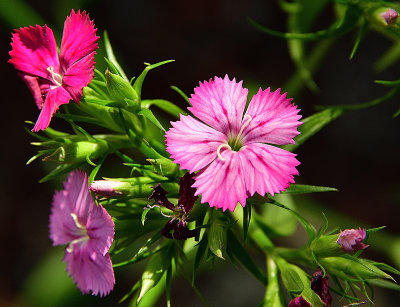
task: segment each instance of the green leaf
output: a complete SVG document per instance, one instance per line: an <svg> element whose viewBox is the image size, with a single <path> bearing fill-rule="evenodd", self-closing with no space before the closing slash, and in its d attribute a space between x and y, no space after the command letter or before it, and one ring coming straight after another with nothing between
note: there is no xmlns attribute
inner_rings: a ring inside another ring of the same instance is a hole
<svg viewBox="0 0 400 307"><path fill-rule="evenodd" d="M371 279L367 281L370 284L384 288L385 288L396 291L400 291L400 285L397 284L393 282L387 280L379 279Z"/></svg>
<svg viewBox="0 0 400 307"><path fill-rule="evenodd" d="M346 33L352 29L358 22L361 12L357 7L353 6L349 6L343 18L337 22L327 29L309 33L285 33L273 30L262 26L252 19L248 17L248 20L252 26L253 26L258 30L264 33L281 38L286 39L316 40L324 38L335 37L342 35Z"/></svg>
<svg viewBox="0 0 400 307"><path fill-rule="evenodd" d="M304 194L318 192L326 192L339 191L335 188L319 186L308 185L296 184L291 184L290 187L283 193L296 194Z"/></svg>
<svg viewBox="0 0 400 307"><path fill-rule="evenodd" d="M146 219L146 217L147 213L152 209L150 208L145 208L143 211L141 218L142 225L144 226Z"/></svg>
<svg viewBox="0 0 400 307"><path fill-rule="evenodd" d="M285 287L290 293L298 295L299 294L303 291L304 287L304 286L297 271L295 270L295 266L287 262L283 259L279 257L278 256L275 260L281 274L282 280Z"/></svg>
<svg viewBox="0 0 400 307"><path fill-rule="evenodd" d="M208 243L209 248L213 254L222 259L225 259L224 256L227 244L227 231L228 223L227 218L218 211L214 211L213 214L212 219L210 222L211 226L207 229Z"/></svg>
<svg viewBox="0 0 400 307"><path fill-rule="evenodd" d="M89 176L88 183L89 187L90 186L96 176L102 165L107 157L107 155L106 153L98 163L96 167L93 169Z"/></svg>
<svg viewBox="0 0 400 307"><path fill-rule="evenodd" d="M171 88L179 94L191 107L191 104L187 95L180 89L176 86L171 86Z"/></svg>
<svg viewBox="0 0 400 307"><path fill-rule="evenodd" d="M151 100L149 99L147 100L142 100L142 105L141 103L142 108L148 108L152 105L154 105L158 107L164 111L178 118L179 118L180 114L187 115L187 112L186 112L182 109L171 102L163 99L155 99Z"/></svg>
<svg viewBox="0 0 400 307"><path fill-rule="evenodd" d="M325 126L337 118L344 113L344 109L337 107L331 107L329 108L314 114L308 117L303 120L303 124L298 128L300 134L294 138L296 143L284 146L281 147L289 151L293 151L296 149Z"/></svg>
<svg viewBox="0 0 400 307"><path fill-rule="evenodd" d="M147 109L142 109L142 110L138 112L138 114L143 116L150 120L153 124L161 130L165 132L165 130L161 123L158 120L154 115L151 110Z"/></svg>
<svg viewBox="0 0 400 307"><path fill-rule="evenodd" d="M362 19L362 24L357 33L355 40L354 45L349 58L351 59L349 60L353 59L353 58L355 54L358 49L359 45L361 41L364 37L369 25L368 21L366 19Z"/></svg>
<svg viewBox="0 0 400 307"><path fill-rule="evenodd" d="M287 210L292 213L303 226L305 229L307 233L308 237L308 242L310 243L316 236L316 231L314 227L308 222L299 214L295 211L284 205L272 199L270 199L270 203L274 205L282 208Z"/></svg>
<svg viewBox="0 0 400 307"><path fill-rule="evenodd" d="M108 59L106 59L106 61L109 65L111 64L115 70L115 71L112 72L119 74L122 77L127 81L129 82L129 80L125 74L123 70L116 59L115 55L114 55L112 47L110 42L109 39L107 31L104 31L104 43L106 52Z"/></svg>
<svg viewBox="0 0 400 307"><path fill-rule="evenodd" d="M175 60L167 60L155 64L149 65L151 64L147 64L147 66L134 82L133 87L141 100L141 91L143 82L148 72L153 69L163 65L169 63L173 62Z"/></svg>
<svg viewBox="0 0 400 307"><path fill-rule="evenodd" d="M400 80L386 81L388 80L377 80L373 81L377 84L378 84L391 87L392 86L396 86L400 85Z"/></svg>
<svg viewBox="0 0 400 307"><path fill-rule="evenodd" d="M200 242L199 242L195 258L193 267L192 282L192 287L195 283L195 281L198 269L201 262L207 249L208 243L207 235L205 234L204 234Z"/></svg>
<svg viewBox="0 0 400 307"><path fill-rule="evenodd" d="M43 183L53 179L57 177L70 172L73 170L78 168L86 162L78 162L80 163L72 164L63 164L58 166L47 175L41 179L40 178L39 183Z"/></svg>
<svg viewBox="0 0 400 307"><path fill-rule="evenodd" d="M246 205L248 206L243 207L243 234L244 240L246 240L248 232L249 227L250 225L252 208L251 204Z"/></svg>
<svg viewBox="0 0 400 307"><path fill-rule="evenodd" d="M266 285L267 283L267 278L264 272L255 262L249 254L238 240L235 235L231 230L228 230L227 235L228 248L232 253L235 258L238 259L241 264L252 274L263 284Z"/></svg>

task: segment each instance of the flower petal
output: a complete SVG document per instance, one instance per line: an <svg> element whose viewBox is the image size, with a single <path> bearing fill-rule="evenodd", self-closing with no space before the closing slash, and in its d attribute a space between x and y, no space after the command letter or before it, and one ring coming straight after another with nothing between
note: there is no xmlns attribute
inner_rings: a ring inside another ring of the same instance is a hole
<svg viewBox="0 0 400 307"><path fill-rule="evenodd" d="M99 253L93 252L89 252L84 248L79 249L74 249L72 253L66 252L63 260L67 263L67 270L76 283L81 292L85 294L91 291L93 295L98 295L103 296L109 294L113 289L115 282L115 278L109 253L104 256Z"/></svg>
<svg viewBox="0 0 400 307"><path fill-rule="evenodd" d="M292 139L299 134L297 127L302 123L298 120L302 117L298 115L299 109L291 103L292 99L286 98L287 93L281 94L279 89L271 93L270 88L268 88L262 92L261 87L257 94L253 96L245 115L249 115L251 119L243 134L245 143L252 143L257 142L281 145L296 143Z"/></svg>
<svg viewBox="0 0 400 307"><path fill-rule="evenodd" d="M214 160L217 156L217 150L219 146L227 140L227 137L223 134L211 128L190 116L185 116L181 115L180 120L172 123L173 128L166 132L166 137L167 149L175 163L180 164L181 169L187 169L192 172L202 169Z"/></svg>
<svg viewBox="0 0 400 307"><path fill-rule="evenodd" d="M16 69L27 74L44 78L49 78L49 73L46 69L51 66L55 72L59 73L59 65L56 42L52 30L46 26L41 26L37 25L35 26L25 27L15 31L12 35L12 44L11 42L12 49L9 53L11 57L9 61Z"/></svg>
<svg viewBox="0 0 400 307"><path fill-rule="evenodd" d="M40 130L45 130L49 125L52 117L54 113L58 110L59 106L63 104L67 104L71 98L69 94L61 87L57 87L49 90L44 103L40 114L32 131L36 132Z"/></svg>
<svg viewBox="0 0 400 307"><path fill-rule="evenodd" d="M208 202L211 207L222 208L224 212L227 209L234 211L238 202L244 207L246 203L247 194L245 187L245 182L243 176L240 157L237 152L232 151L228 149L222 149L221 154L222 160L219 158L215 159L207 168L197 174L193 187L197 188L195 195L201 195L201 202L204 203Z"/></svg>
<svg viewBox="0 0 400 307"><path fill-rule="evenodd" d="M78 103L82 96L82 89L90 83L94 76L94 68L95 64L94 59L95 52L91 53L82 59L74 63L72 66L68 67L63 78L63 87L70 95L74 101Z"/></svg>
<svg viewBox="0 0 400 307"><path fill-rule="evenodd" d="M86 224L88 234L90 238L89 243L94 250L104 255L107 253L113 241L114 235L114 223L109 213L100 205L96 206L93 202L93 207L90 215Z"/></svg>
<svg viewBox="0 0 400 307"><path fill-rule="evenodd" d="M94 24L86 13L85 11L76 13L72 9L70 16L67 17L64 26L63 35L61 44L60 55L60 61L61 65L65 71L75 62L92 53L98 48L97 41L99 38L96 34L97 29L94 28Z"/></svg>
<svg viewBox="0 0 400 307"><path fill-rule="evenodd" d="M38 77L35 77L21 73L20 74L19 74L23 80L24 80L28 87L30 91L33 96L36 103L39 109L41 109L43 105L43 99L42 94L39 83Z"/></svg>
<svg viewBox="0 0 400 307"><path fill-rule="evenodd" d="M238 153L240 160L243 175L247 191L252 195L256 192L262 196L268 193L273 196L274 194L284 190L289 186L289 184L294 182L293 176L299 174L295 167L300 164L295 157L296 155L280 148L264 144L254 143L244 146Z"/></svg>
<svg viewBox="0 0 400 307"><path fill-rule="evenodd" d="M200 83L200 86L195 88L194 93L189 100L193 107L188 108L194 115L207 124L219 131L227 135L231 132L235 134L239 132L242 117L246 102L248 91L247 89L242 88L242 80L237 84L235 78L231 81L227 75L226 75L224 79L216 77L208 82Z"/></svg>

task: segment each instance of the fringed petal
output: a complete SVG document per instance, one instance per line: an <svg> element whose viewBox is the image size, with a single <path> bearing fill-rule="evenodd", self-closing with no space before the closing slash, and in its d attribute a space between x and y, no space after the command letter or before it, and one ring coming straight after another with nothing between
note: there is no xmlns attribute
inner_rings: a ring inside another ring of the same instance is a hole
<svg viewBox="0 0 400 307"><path fill-rule="evenodd" d="M217 150L219 146L227 140L227 136L211 128L190 116L185 116L181 115L180 120L172 123L173 128L166 132L166 139L167 149L175 163L180 164L181 169L186 169L192 172L202 169L214 160L217 156Z"/></svg>
<svg viewBox="0 0 400 307"><path fill-rule="evenodd" d="M239 132L244 109L245 108L248 91L242 87L242 81L236 83L235 78L231 81L227 75L226 75L224 79L216 77L208 82L200 83L200 86L195 88L194 93L189 100L191 101L192 107L188 108L193 114L205 123L224 134L234 133L234 134Z"/></svg>
<svg viewBox="0 0 400 307"><path fill-rule="evenodd" d="M86 13L85 11L75 13L73 9L70 15L65 20L63 34L60 51L60 62L63 69L65 71L77 61L87 56L96 50L98 47L97 41L99 38L96 34L97 29L94 28L94 24Z"/></svg>
<svg viewBox="0 0 400 307"><path fill-rule="evenodd" d="M81 292L85 294L92 292L93 295L97 295L104 296L110 293L113 289L115 282L115 278L111 260L109 254L104 255L104 256L99 253L94 252L90 252L84 248L76 249L72 252L66 252L65 256L63 260L67 263L67 270L71 277L73 278Z"/></svg>
<svg viewBox="0 0 400 307"><path fill-rule="evenodd" d="M211 207L222 208L224 212L227 209L234 211L238 202L244 207L246 203L247 194L245 187L245 182L243 176L240 157L237 152L232 151L228 149L221 149L221 156L214 161L206 168L197 174L193 187L197 188L195 195L201 195L201 202L204 203L208 202Z"/></svg>
<svg viewBox="0 0 400 307"><path fill-rule="evenodd" d="M260 89L257 94L253 96L246 113L251 119L248 125L243 132L245 143L253 143L257 142L274 144L279 145L293 144L294 142L293 138L299 134L297 127L302 123L298 120L302 117L297 113L300 111L296 106L291 103L292 99L286 98L287 93L281 94L279 89L271 93L270 88L263 91Z"/></svg>
<svg viewBox="0 0 400 307"><path fill-rule="evenodd" d="M294 182L293 176L299 174L295 167L300 164L295 157L296 155L280 148L263 144L254 143L245 146L237 153L240 158L242 173L247 190L251 196L256 192L262 196L263 196L267 193L273 195L286 189L290 184Z"/></svg>
<svg viewBox="0 0 400 307"><path fill-rule="evenodd" d="M44 78L49 78L49 74L48 67L53 67L55 72L59 73L59 63L56 42L52 30L46 26L41 26L37 25L35 26L25 27L15 31L12 35L12 44L11 42L12 49L9 53L11 57L9 61L16 69L24 73L34 76L38 76Z"/></svg>

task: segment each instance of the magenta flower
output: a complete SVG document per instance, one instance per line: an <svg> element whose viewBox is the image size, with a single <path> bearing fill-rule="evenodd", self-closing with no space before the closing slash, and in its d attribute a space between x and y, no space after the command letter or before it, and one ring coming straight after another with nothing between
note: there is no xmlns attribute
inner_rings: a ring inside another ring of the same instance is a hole
<svg viewBox="0 0 400 307"><path fill-rule="evenodd" d="M293 138L300 133L296 130L300 124L298 110L284 94L280 94L280 89L271 92L269 88L264 91L260 89L257 94L253 96L245 113L244 113L248 91L242 87L242 82L236 83L235 78L231 81L226 75L224 79L216 77L208 82L201 83L189 100L193 106L189 109L199 120L189 116L181 116L179 121L172 123L173 127L166 134L167 150L176 163L180 164L181 169L187 169L191 172L199 171L196 176L193 187L197 188L196 195L202 195L201 203L208 202L211 207L234 210L238 202L244 207L247 198L256 192L261 195L278 193L286 189L293 181L293 176L298 174L296 166L300 164L293 153L268 144L282 145L294 143Z"/></svg>
<svg viewBox="0 0 400 307"><path fill-rule="evenodd" d="M78 104L82 95L82 89L92 80L94 73L94 57L98 38L94 25L85 11L75 13L73 9L70 16L66 18L61 45L60 54L58 55L56 42L52 30L46 26L39 25L21 28L12 34L12 49L9 53L11 57L9 61L16 68L31 91L37 105L41 111L38 119L32 131L44 130L48 127L52 116L62 104L66 104L72 99Z"/></svg>
<svg viewBox="0 0 400 307"><path fill-rule="evenodd" d="M341 232L337 241L337 243L341 245L342 249L346 252L351 253L367 248L369 245L364 244L363 241L365 240L366 236L366 230L364 229L358 228L360 229L347 229Z"/></svg>
<svg viewBox="0 0 400 307"><path fill-rule="evenodd" d="M310 307L310 303L303 298L302 296L299 296L293 299L289 302L288 307Z"/></svg>
<svg viewBox="0 0 400 307"><path fill-rule="evenodd" d="M101 294L100 296L106 295L113 289L115 282L114 274L110 257L108 253L110 247L113 241L114 233L114 224L109 214L101 205L97 206L94 202L88 189L88 179L85 173L78 171L74 171L68 176L67 180L64 184L64 190L56 192L53 199L52 210L50 218L50 237L53 241L53 245L61 245L68 244L65 252L65 256L63 260L67 263L67 270L74 280L82 293L89 293L91 290L93 295Z"/></svg>

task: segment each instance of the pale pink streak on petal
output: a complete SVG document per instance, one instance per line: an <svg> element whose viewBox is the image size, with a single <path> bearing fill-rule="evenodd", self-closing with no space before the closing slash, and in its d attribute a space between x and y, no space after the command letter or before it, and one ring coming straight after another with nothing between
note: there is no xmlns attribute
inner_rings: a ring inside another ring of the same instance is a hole
<svg viewBox="0 0 400 307"><path fill-rule="evenodd" d="M58 110L59 106L63 104L67 104L71 98L69 94L61 87L59 87L49 90L49 91L40 114L32 131L36 132L40 130L45 130L49 125L52 117L54 113Z"/></svg>
<svg viewBox="0 0 400 307"><path fill-rule="evenodd" d="M94 76L94 68L95 64L94 59L95 52L91 53L82 59L76 62L71 66L67 68L63 80L63 87L71 96L73 100L77 103L79 102L82 96L82 89L90 83Z"/></svg>
<svg viewBox="0 0 400 307"><path fill-rule="evenodd" d="M115 280L112 264L109 254L104 256L99 253L89 251L83 247L75 250L70 253L67 251L63 260L67 263L67 270L76 283L79 289L84 293L91 293L94 295L100 294L100 296L104 296L110 293L114 286Z"/></svg>
<svg viewBox="0 0 400 307"><path fill-rule="evenodd" d="M41 109L43 105L43 99L42 94L38 80L39 78L28 75L21 73L20 74L19 74L23 80L24 80L34 98L35 101L39 109Z"/></svg>
<svg viewBox="0 0 400 307"><path fill-rule="evenodd" d="M49 73L47 70L48 67L53 66L55 72L59 73L59 63L56 42L52 30L46 26L41 26L37 25L34 27L32 26L18 29L12 35L12 44L11 42L12 49L9 53L11 58L8 62L14 65L15 69L33 76L38 76L44 78L49 78Z"/></svg>
<svg viewBox="0 0 400 307"><path fill-rule="evenodd" d="M194 93L189 100L193 107L188 108L194 115L207 124L217 130L228 135L229 132L238 133L240 129L240 125L246 103L248 92L248 90L242 87L242 81L236 83L235 78L231 81L226 75L224 79L216 77L208 82L200 83L200 86L195 88Z"/></svg>
<svg viewBox="0 0 400 307"><path fill-rule="evenodd" d="M295 167L300 164L295 157L296 155L280 148L264 144L256 143L246 145L238 153L240 160L242 172L247 190L251 196L256 192L263 196L267 193L273 195L282 191L289 187L290 183L294 182L293 176L299 174Z"/></svg>
<svg viewBox="0 0 400 307"><path fill-rule="evenodd" d="M166 134L166 139L167 149L175 163L180 164L181 169L187 169L192 172L202 169L214 160L217 156L217 150L220 145L226 142L227 136L197 120L190 116L183 116L182 114L179 121L171 123L173 127Z"/></svg>
<svg viewBox="0 0 400 307"><path fill-rule="evenodd" d="M298 120L302 117L298 115L299 109L290 102L293 100L286 97L286 93L281 94L279 89L271 93L269 88L263 91L260 89L256 95L254 95L245 114L250 116L251 120L249 124L245 129L243 135L245 136L244 143L253 143L257 142L275 144L280 145L293 144L294 142L293 138L299 134L297 127L302 123ZM246 115L243 119L246 120Z"/></svg>
<svg viewBox="0 0 400 307"><path fill-rule="evenodd" d="M244 207L246 203L247 193L245 188L245 184L242 171L241 162L238 153L227 149L221 149L221 155L224 161L219 158L215 160L195 177L195 182L192 186L198 189L194 195L201 195L201 202L204 203L208 202L211 207L222 208L224 212L227 209L234 211L238 202Z"/></svg>
<svg viewBox="0 0 400 307"><path fill-rule="evenodd" d="M76 13L72 9L70 16L68 16L64 24L63 34L60 51L60 58L61 66L66 70L75 62L81 59L96 50L98 46L96 41L100 38L96 34L97 29L94 28L94 24L86 13L85 11Z"/></svg>

